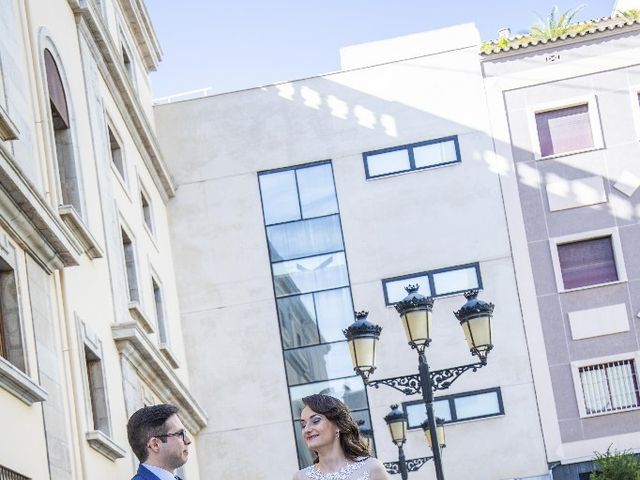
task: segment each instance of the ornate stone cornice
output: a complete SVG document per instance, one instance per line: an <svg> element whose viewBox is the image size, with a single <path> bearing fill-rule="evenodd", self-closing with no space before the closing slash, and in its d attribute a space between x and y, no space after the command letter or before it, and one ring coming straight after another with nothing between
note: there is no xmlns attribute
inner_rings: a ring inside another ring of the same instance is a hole
<svg viewBox="0 0 640 480"><path fill-rule="evenodd" d="M155 71L162 58L162 51L157 37L143 0L119 0L119 3L135 39L139 51L144 61L147 71Z"/></svg>
<svg viewBox="0 0 640 480"><path fill-rule="evenodd" d="M147 382L155 391L161 401L176 405L180 410L180 418L191 434L196 434L207 425L207 416L203 410L174 372L171 367L160 352L135 322L112 324L112 334L119 352L136 370L139 376Z"/></svg>
<svg viewBox="0 0 640 480"><path fill-rule="evenodd" d="M83 250L71 233L17 165L12 155L4 146L0 144L0 221L5 229L49 273L64 267L78 265L80 256Z"/></svg>
<svg viewBox="0 0 640 480"><path fill-rule="evenodd" d="M162 157L156 137L133 86L122 63L120 50L116 46L92 0L68 0L69 5L73 9L80 34L85 38L102 76L113 98L152 177L162 195L166 199L175 196L175 187Z"/></svg>

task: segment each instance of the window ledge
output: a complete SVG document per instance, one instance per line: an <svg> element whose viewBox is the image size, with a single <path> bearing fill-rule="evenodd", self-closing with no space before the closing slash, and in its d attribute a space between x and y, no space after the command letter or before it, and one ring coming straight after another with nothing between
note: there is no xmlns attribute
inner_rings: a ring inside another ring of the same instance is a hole
<svg viewBox="0 0 640 480"><path fill-rule="evenodd" d="M60 216L64 222L74 235L81 245L88 257L92 259L101 258L103 257L103 253L96 240L91 234L74 207L71 205L60 205L58 211Z"/></svg>
<svg viewBox="0 0 640 480"><path fill-rule="evenodd" d="M112 334L117 348L121 356L131 363L141 377L147 379L151 388L160 393L160 402L174 404L179 407L181 413L180 417L190 433L196 434L207 425L207 415L170 366L158 349L134 321L129 323L120 323L112 325Z"/></svg>
<svg viewBox="0 0 640 480"><path fill-rule="evenodd" d="M0 104L0 140L6 141L11 140L15 140L19 138L19 131L18 129L9 116L8 112Z"/></svg>
<svg viewBox="0 0 640 480"><path fill-rule="evenodd" d="M91 447L93 448L110 460L113 461L125 457L126 451L119 446L111 439L101 431L97 430L86 432L86 438Z"/></svg>
<svg viewBox="0 0 640 480"><path fill-rule="evenodd" d="M567 293L585 290L593 288L611 286L619 284L626 283L628 279L624 278L611 282L603 283L591 285L569 289L562 289L557 293Z"/></svg>
<svg viewBox="0 0 640 480"><path fill-rule="evenodd" d="M47 392L30 378L3 358L0 358L0 388L4 389L18 398L28 405L38 402L42 402L47 400L48 396Z"/></svg>
<svg viewBox="0 0 640 480"><path fill-rule="evenodd" d="M142 310L139 302L135 301L134 302L130 302L128 307L130 315L143 330L147 333L154 333L154 329L153 325L150 320Z"/></svg>
<svg viewBox="0 0 640 480"><path fill-rule="evenodd" d="M560 158L577 154L592 152L593 151L604 150L604 146L599 145L584 149L566 152L545 156L541 156L538 154L536 154L535 159L537 161L541 161Z"/></svg>
<svg viewBox="0 0 640 480"><path fill-rule="evenodd" d="M173 369L179 368L179 364L176 357L171 350L169 345L165 343L161 343L159 346L160 351L164 357L166 359Z"/></svg>

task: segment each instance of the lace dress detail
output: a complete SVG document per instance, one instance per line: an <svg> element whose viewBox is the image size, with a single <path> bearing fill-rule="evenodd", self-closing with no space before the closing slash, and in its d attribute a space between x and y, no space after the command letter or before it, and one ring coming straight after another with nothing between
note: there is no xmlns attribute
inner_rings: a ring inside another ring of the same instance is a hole
<svg viewBox="0 0 640 480"><path fill-rule="evenodd" d="M366 461L355 461L357 462L347 464L343 468L336 472L324 473L317 469L316 464L303 469L304 474L309 478L313 480L369 480L369 473L366 471L358 473L354 473L361 469L364 465Z"/></svg>

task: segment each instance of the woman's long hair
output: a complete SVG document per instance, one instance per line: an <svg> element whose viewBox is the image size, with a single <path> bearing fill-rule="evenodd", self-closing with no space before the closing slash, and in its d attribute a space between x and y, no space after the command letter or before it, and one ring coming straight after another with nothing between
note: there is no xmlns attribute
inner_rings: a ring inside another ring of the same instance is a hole
<svg viewBox="0 0 640 480"><path fill-rule="evenodd" d="M360 460L361 457L368 458L370 454L366 444L361 438L359 428L345 404L339 400L331 396L322 394L315 394L303 398L301 402L315 412L324 415L326 418L335 423L339 431L339 438L341 447L346 457L352 461ZM317 464L319 460L317 452L313 451L314 458L313 462Z"/></svg>

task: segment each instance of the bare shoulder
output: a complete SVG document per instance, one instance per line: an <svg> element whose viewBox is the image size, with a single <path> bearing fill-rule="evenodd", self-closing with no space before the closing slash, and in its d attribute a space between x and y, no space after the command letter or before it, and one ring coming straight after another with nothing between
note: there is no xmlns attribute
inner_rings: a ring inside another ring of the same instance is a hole
<svg viewBox="0 0 640 480"><path fill-rule="evenodd" d="M367 466L367 470L369 474L371 480L388 480L389 478L388 474L382 462L374 457L370 457L366 460Z"/></svg>

